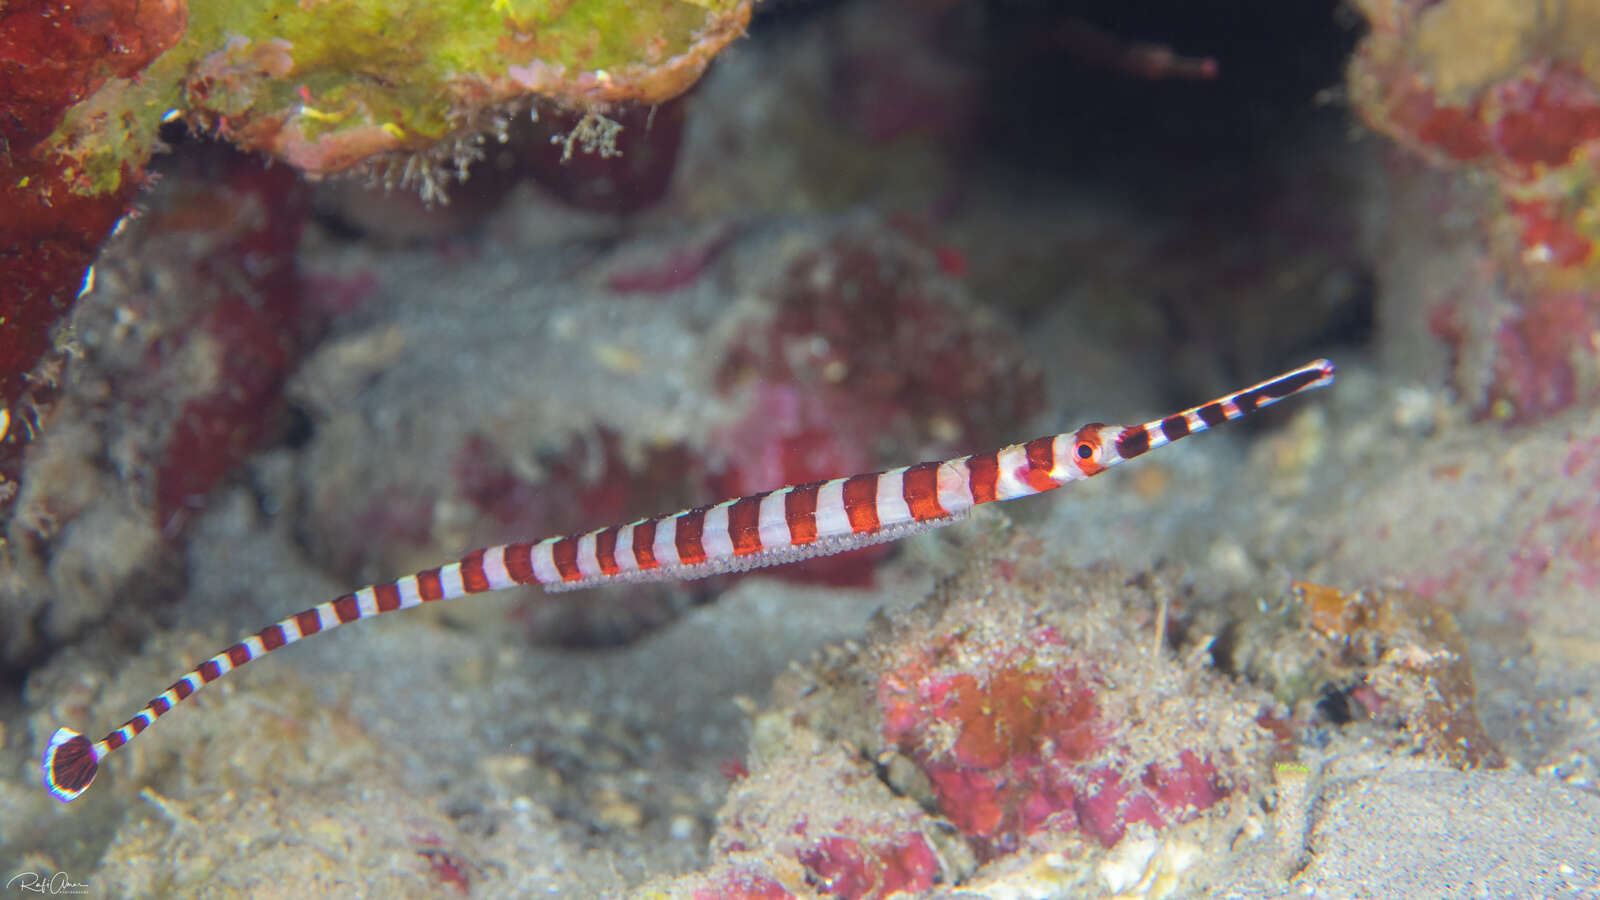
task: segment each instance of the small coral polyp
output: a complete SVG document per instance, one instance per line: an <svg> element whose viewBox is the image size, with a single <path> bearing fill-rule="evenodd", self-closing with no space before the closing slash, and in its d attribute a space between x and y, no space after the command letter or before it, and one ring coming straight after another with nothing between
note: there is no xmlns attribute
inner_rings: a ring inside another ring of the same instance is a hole
<svg viewBox="0 0 1600 900"><path fill-rule="evenodd" d="M1107 715L1098 699L1107 688L1091 669L1075 662L1063 639L1046 626L1015 647L962 648L963 635L953 633L915 660L882 676L878 688L885 740L915 760L932 785L944 815L972 841L979 853L990 858L1015 850L1025 836L1041 831L1080 832L1109 848L1121 840L1129 825L1142 822L1158 829L1187 820L1227 796L1214 764L1190 750L1182 750L1173 764L1133 763L1131 750L1119 740L1119 725Z"/></svg>

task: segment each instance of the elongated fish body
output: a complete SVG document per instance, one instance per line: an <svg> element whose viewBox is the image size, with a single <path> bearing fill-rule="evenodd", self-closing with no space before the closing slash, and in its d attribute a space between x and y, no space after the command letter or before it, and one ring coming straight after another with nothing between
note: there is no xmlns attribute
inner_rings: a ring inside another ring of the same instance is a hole
<svg viewBox="0 0 1600 900"><path fill-rule="evenodd" d="M74 729L59 727L48 743L42 766L45 786L64 803L77 797L92 783L101 761L182 701L227 673L284 646L346 623L430 602L521 585L538 585L551 592L617 583L696 578L792 562L892 540L959 520L978 504L1031 496L1097 475L1112 466L1334 380L1335 366L1325 358L1179 413L1136 426L1092 425L985 453L789 487L581 534L477 549L454 562L349 593L283 619L230 646L190 670L118 728L94 743Z"/></svg>

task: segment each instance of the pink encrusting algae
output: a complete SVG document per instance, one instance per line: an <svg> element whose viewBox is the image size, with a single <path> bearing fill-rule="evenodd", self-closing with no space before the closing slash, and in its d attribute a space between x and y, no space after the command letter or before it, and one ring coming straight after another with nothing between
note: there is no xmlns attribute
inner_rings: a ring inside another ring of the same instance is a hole
<svg viewBox="0 0 1600 900"><path fill-rule="evenodd" d="M434 601L522 585L540 584L548 591L667 579L691 579L797 561L890 541L959 520L975 505L1039 494L1090 477L1161 446L1236 419L1303 391L1332 383L1334 364L1320 359L1240 391L1143 425L1111 426L1100 423L970 456L784 488L581 534L479 549L452 563L360 589L288 617L226 648L186 673L121 726L94 743L71 728L59 728L50 739L41 765L46 785L61 801L73 800L91 784L101 761L183 700L230 671L298 640L357 620Z"/></svg>
<svg viewBox="0 0 1600 900"><path fill-rule="evenodd" d="M870 844L837 835L823 839L799 855L800 862L814 875L830 894L848 900L876 900L931 888L940 867L937 856L924 836L913 832L884 843Z"/></svg>
<svg viewBox="0 0 1600 900"><path fill-rule="evenodd" d="M1131 772L1122 769L1117 733L1121 726L1101 710L1097 697L1110 688L1090 668L1059 652L1069 646L1052 628L1037 629L1020 646L963 649L960 653L981 655L978 665L957 668L944 662L959 655L950 645L964 642L966 636L953 634L911 662L883 676L878 687L885 741L914 759L931 782L944 814L988 857L1015 850L1021 838L1037 831L1080 831L1109 848L1121 840L1128 825L1138 822L1159 828L1185 820L1217 803L1225 794L1213 763L1185 749L1171 765L1151 763Z"/></svg>
<svg viewBox="0 0 1600 900"><path fill-rule="evenodd" d="M1297 740L1288 721L1271 728L1271 696L1217 672L1204 652L1211 640L1195 633L1178 572L1132 575L1109 563L1082 570L1060 565L1058 552L1035 536L995 523L963 542L962 562L922 600L877 620L863 637L826 648L777 678L768 707L751 711L747 768L719 809L710 867L673 885L700 900L736 900L776 884L792 895L874 900L957 885L979 897L1025 871L1049 884L1053 896L1101 896L1092 891L1128 884L1121 869L1132 858L1156 882L1187 869L1192 849L1236 837L1239 819L1271 794L1273 761ZM1177 624L1169 635L1156 610L1170 600ZM1165 896L1156 888L1123 896Z"/></svg>

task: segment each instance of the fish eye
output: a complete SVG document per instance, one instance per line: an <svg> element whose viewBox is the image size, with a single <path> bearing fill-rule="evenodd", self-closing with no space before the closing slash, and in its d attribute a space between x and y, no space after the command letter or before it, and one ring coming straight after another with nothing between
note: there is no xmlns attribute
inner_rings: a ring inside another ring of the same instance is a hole
<svg viewBox="0 0 1600 900"><path fill-rule="evenodd" d="M1087 442L1080 442L1077 447L1077 454L1080 459L1087 460L1093 457L1094 453L1094 449L1093 445Z"/></svg>

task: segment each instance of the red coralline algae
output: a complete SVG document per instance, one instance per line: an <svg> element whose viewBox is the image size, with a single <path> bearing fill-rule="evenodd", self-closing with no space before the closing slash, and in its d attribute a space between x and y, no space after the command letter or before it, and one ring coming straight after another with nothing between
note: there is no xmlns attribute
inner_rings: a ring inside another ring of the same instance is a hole
<svg viewBox="0 0 1600 900"><path fill-rule="evenodd" d="M1491 403L1503 402L1511 411L1507 418L1519 422L1532 421L1568 408L1580 398L1580 377L1571 354L1588 345L1590 335L1600 329L1600 292L1570 292L1544 296L1504 323L1496 336L1495 380L1490 392Z"/></svg>
<svg viewBox="0 0 1600 900"><path fill-rule="evenodd" d="M853 832L857 837L833 833L806 845L796 853L808 887L818 895L846 900L879 900L914 895L934 887L942 870L938 856L923 834L913 831L887 837L877 836L874 829L843 820L836 829ZM796 896L775 879L739 867L724 874L713 886L697 889L690 895L696 900L791 900Z"/></svg>
<svg viewBox="0 0 1600 900"><path fill-rule="evenodd" d="M1539 61L1526 67L1514 77L1488 87L1467 106L1443 104L1418 81L1385 85L1388 118L1383 121L1397 137L1421 150L1440 153L1457 162L1483 162L1508 177L1526 181L1539 175L1538 167L1560 167L1574 161L1574 156L1584 144L1600 137L1600 96L1580 71L1569 65ZM1373 77L1404 79L1404 69L1389 69Z"/></svg>
<svg viewBox="0 0 1600 900"><path fill-rule="evenodd" d="M275 431L282 386L314 326L303 313L304 294L293 260L308 208L304 186L285 168L268 169L252 159L224 151L213 160L217 181L193 192L151 224L152 229L214 234L211 250L194 264L196 281L215 286L216 295L185 333L172 336L177 342L204 341L213 345L206 355L215 360L214 378L186 400L172 429L157 477L157 516L165 533L180 528L207 492ZM157 345L150 353L154 366L177 348ZM217 208L233 210L232 216L218 221Z"/></svg>
<svg viewBox="0 0 1600 900"><path fill-rule="evenodd" d="M1161 847L1191 847L1237 830L1220 811L1241 802L1277 749L1259 719L1266 697L1219 679L1194 652L1152 653L1147 641L1153 591L1167 596L1171 582L1135 579L1109 567L1082 573L1042 561L1049 554L1033 542L1017 539L976 550L973 561L924 602L877 626L863 644L838 646L780 677L772 690L774 709L756 714L750 729L749 775L731 784L711 844L712 868L688 882L698 900L791 894L878 900L958 886L979 892L1013 873L1060 873L1051 896L1100 896L1118 842L1155 835ZM998 581L993 573L1002 559L1014 563L1013 578Z"/></svg>
<svg viewBox="0 0 1600 900"><path fill-rule="evenodd" d="M416 851L417 855L427 861L431 876L441 884L449 886L462 896L470 895L471 889L471 877L469 873L469 863L461 857L441 847L429 847Z"/></svg>
<svg viewBox="0 0 1600 900"><path fill-rule="evenodd" d="M25 0L0 7L0 93L7 101L0 123L0 210L0 282L7 286L0 298L0 405L16 423L24 408L47 403L49 398L27 379L50 350L52 328L70 311L89 263L138 190L140 178L126 177L120 190L93 197L78 193L62 159L42 146L66 110L112 78L135 74L178 39L185 27L185 10L181 3L100 2L86 6L63 5L49 0ZM0 442L0 519L9 511L31 429L12 427Z"/></svg>
<svg viewBox="0 0 1600 900"><path fill-rule="evenodd" d="M1506 207L1520 226L1518 241L1524 252L1524 256L1534 261L1558 268L1571 268L1585 265L1595 253L1595 241L1575 227L1575 210L1569 209L1570 205L1547 199L1523 199L1507 198Z"/></svg>
<svg viewBox="0 0 1600 900"><path fill-rule="evenodd" d="M65 105L78 102L113 77L132 77L180 38L186 23L186 10L181 3L102 2L91 6L64 6L44 0L22 0L9 4L0 15L0 80L8 98L7 135L28 140L12 145L12 151L25 150L52 131Z"/></svg>
<svg viewBox="0 0 1600 900"><path fill-rule="evenodd" d="M1437 107L1432 105L1433 98L1424 92L1414 94L1417 138L1422 144L1438 148L1455 160L1464 162L1474 160L1489 152L1490 146L1475 109L1466 109L1458 107Z"/></svg>
<svg viewBox="0 0 1600 900"><path fill-rule="evenodd" d="M765 330L750 334L728 356L721 376L728 387L750 377L795 386L826 399L838 431L865 447L888 431L901 445L946 448L956 443L986 444L1000 439L1043 405L1042 380L1015 337L953 300L933 256L905 245L859 234L839 238L822 250L803 256L792 265L776 300L776 314Z"/></svg>
<svg viewBox="0 0 1600 900"><path fill-rule="evenodd" d="M1043 404L1042 380L1014 336L952 299L942 259L899 236L882 238L858 230L794 261L781 283L770 322L743 335L726 356L720 376L724 390L749 389L756 397L749 417L716 435L728 461L713 476L715 494L734 496L867 470L913 452L935 455L1006 440ZM876 547L793 567L780 574L837 584L862 583L888 548Z"/></svg>
<svg viewBox="0 0 1600 900"><path fill-rule="evenodd" d="M1020 646L989 653L969 671L954 671L943 660L972 648L960 649L961 635L954 635L922 657L883 676L878 685L884 740L915 760L932 783L943 813L989 858L1016 850L1022 838L1039 831L1080 831L1108 848L1119 842L1130 824L1140 822L1159 828L1187 820L1226 796L1213 764L1186 749L1168 766L1151 763L1127 770L1127 750L1117 744L1118 724L1105 716L1096 698L1106 686L1086 667L1058 661L1047 649L1065 644L1049 627L1032 632Z"/></svg>
<svg viewBox="0 0 1600 900"><path fill-rule="evenodd" d="M1584 75L1572 66L1545 61L1534 64L1514 78L1492 87L1484 98L1484 115L1493 144L1508 162L1524 168L1527 174L1536 174L1536 166L1559 167L1570 163L1582 145L1600 138L1600 96Z"/></svg>
<svg viewBox="0 0 1600 900"><path fill-rule="evenodd" d="M7 99L0 135L0 281L9 287L0 303L0 410L30 426L0 435L0 515L6 515L15 496L23 451L45 415L58 358L49 358L53 329L71 309L93 257L144 184L163 123L173 122L321 176L360 166L435 198L448 178L478 152L476 141L484 132L502 132L515 106L532 97L553 100L565 109L617 106L625 156L592 173L582 153L568 169L544 174L574 203L628 211L655 201L669 181L682 124L682 106L669 102L694 84L712 57L743 32L751 13L747 2L589 4L574 12L559 2L497 13L468 4L469 14L384 2L351 3L335 14L276 0L230 4L187 4L181 0L102 0L76 4L25 0L0 6L0 96ZM217 472L172 473L162 502L171 510L188 502ZM215 445L233 411L196 408L192 437ZM220 464L195 456L220 472L236 453L222 447Z"/></svg>
<svg viewBox="0 0 1600 900"><path fill-rule="evenodd" d="M1542 40L1540 19L1524 5L1496 0L1448 0L1426 5L1361 0L1374 28L1351 62L1350 81L1354 105L1370 125L1435 164L1468 169L1486 189L1473 207L1451 208L1449 218L1479 222L1475 235L1440 242L1466 265L1455 288L1428 288L1444 295L1427 299L1433 322L1450 321L1449 329L1432 329L1449 343L1455 359L1477 368L1457 366L1456 385L1478 414L1516 422L1532 422L1594 396L1595 369L1589 335L1600 312L1600 114L1600 85L1586 49L1597 37L1586 20L1576 20L1552 41ZM1438 231L1448 228L1437 215L1396 227ZM1389 197L1405 195L1404 181L1419 180L1397 167ZM1486 290L1473 282L1495 284L1501 303L1473 302Z"/></svg>
<svg viewBox="0 0 1600 900"><path fill-rule="evenodd" d="M867 844L841 835L824 838L800 853L799 860L815 878L818 889L827 895L849 900L878 900L931 888L940 870L938 858L922 834L911 832L885 843Z"/></svg>
<svg viewBox="0 0 1600 900"><path fill-rule="evenodd" d="M730 758L719 763L717 767L719 774L731 783L749 777L749 770L742 758Z"/></svg>

